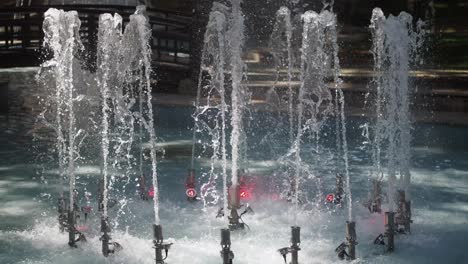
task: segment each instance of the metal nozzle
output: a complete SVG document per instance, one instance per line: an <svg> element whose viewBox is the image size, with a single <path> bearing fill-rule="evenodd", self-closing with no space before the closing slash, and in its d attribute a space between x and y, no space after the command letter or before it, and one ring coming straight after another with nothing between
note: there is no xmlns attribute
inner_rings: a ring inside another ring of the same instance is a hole
<svg viewBox="0 0 468 264"><path fill-rule="evenodd" d="M291 244L294 245L299 245L301 243L300 236L300 227L298 226L292 226L291 229Z"/></svg>
<svg viewBox="0 0 468 264"><path fill-rule="evenodd" d="M230 234L230 230L228 229L221 229L221 246L224 247L230 247L231 243Z"/></svg>

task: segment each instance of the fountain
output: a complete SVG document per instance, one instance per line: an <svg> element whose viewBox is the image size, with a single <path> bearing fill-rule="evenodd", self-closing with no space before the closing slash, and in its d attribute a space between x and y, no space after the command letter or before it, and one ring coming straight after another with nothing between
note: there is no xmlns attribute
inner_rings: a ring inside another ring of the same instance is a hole
<svg viewBox="0 0 468 264"><path fill-rule="evenodd" d="M91 73L98 88L98 117L94 117L99 135L101 177L98 194L102 253L106 258L124 247L112 240L111 229L117 229L120 215L125 214L126 199L125 189L134 178L143 204L152 197L152 233L156 264L164 264L172 244L164 240L160 216L157 151L151 88L151 30L143 7L138 7L123 31L123 19L119 14L104 14L99 17L97 56L97 73ZM293 57L291 12L284 6L277 13L270 45L274 51L274 59L276 70L275 83L268 92L266 103L280 114L287 113L286 144L288 148L279 159L287 171L292 212L290 246L278 249L286 263L290 253L292 264L298 264L301 247L301 229L298 218L303 204L307 205L306 179L321 181L316 168L305 160L320 161L319 145L321 137L331 135L323 132L326 122L331 116L335 115L336 152L334 156L336 189L330 201L340 206L346 205L345 240L334 250L340 259L355 260L357 239L353 210L345 108L346 104L341 85L337 37L337 18L333 11L333 2L325 2L322 12L307 11L302 16L302 42L298 91L293 90ZM225 264L233 263L234 255L231 248L231 231L242 230L247 226L241 217L251 209L241 204L242 177L245 170L247 135L245 123L249 94L245 85L246 67L241 57L244 46L244 19L241 8L242 0L231 0L228 6L214 2L205 33L195 107L191 162L185 182L185 195L189 201L201 200L205 208L223 202L219 215L223 217L228 227L221 229L221 256ZM382 208L381 184L384 173L383 162L387 161L389 212L385 212L385 234L380 235L373 243L386 245L387 252L394 251L394 233L410 233L412 220L409 193L411 178L409 167L411 137L410 132L408 70L411 57L420 37L412 29L412 17L405 13L385 18L380 9L375 9L372 16L373 52L375 61L376 105L377 116L374 128L373 171L377 175L373 185L373 193L368 206L370 212L380 212ZM96 132L79 128L77 105L87 93L78 90L76 84L77 74L89 74L79 67L79 51L83 50L78 35L80 24L77 12L65 12L52 9L46 13L44 25L45 45L53 51L53 58L42 65L44 69L49 68L55 82L52 121L47 124L55 130L60 182L68 176L68 200L61 188L59 194L58 209L60 230L69 232L69 245L76 248L78 242L87 240L77 224L77 215L83 213L87 220L92 210L88 207L80 212L75 163L80 157L80 146L86 136ZM287 89L285 94L276 87L280 79L280 68L287 68ZM209 168L196 170L196 160L202 155L210 155ZM222 177L222 200L218 192L218 176ZM149 189L145 169L150 166L151 182ZM196 189L198 181L204 181L198 194ZM395 213L393 197L397 194L397 208ZM114 204L119 207L117 212L110 212ZM113 198L123 194L123 201ZM320 210L320 201L313 208ZM146 142L148 147L147 153L143 146ZM333 79L333 88L328 82Z"/></svg>
<svg viewBox="0 0 468 264"><path fill-rule="evenodd" d="M291 129L290 134L291 139L295 135L290 152L294 158L292 163L295 168L294 175L291 179L291 188L289 192L292 197L294 208L294 222L291 247L279 249L285 260L288 253L292 253L292 263L298 263L299 243L293 243L299 235L300 229L297 225L297 218L299 203L299 186L304 166L301 157L302 138L309 134L313 135L318 140L324 121L333 113L332 96L326 84L326 77L332 72L336 92L335 103L335 111L337 122L337 145L341 146L344 171L346 182L346 195L348 199L347 244L344 245L350 250L349 259L355 259L354 247L356 243L355 224L352 220L352 204L350 184L348 155L346 135L346 121L344 111L345 103L343 94L339 86L341 82L339 77L340 71L338 53L336 22L336 16L331 12L333 3L324 3L324 8L320 14L310 11L303 14L302 48L300 78L301 83L298 94L298 103L297 110L292 109L293 98L290 83L289 88L289 123L297 122L297 131L294 135ZM291 82L292 59L290 49L290 40L291 28L289 16L289 10L283 6L277 13L277 18L272 39L278 38L278 34L285 32L287 41L288 83ZM338 173L336 197L340 202L344 195L343 185L343 177ZM269 97L275 90L274 86L269 93ZM293 113L297 113L297 119L293 118ZM330 11L326 10L328 6ZM284 26L285 30L281 30Z"/></svg>
<svg viewBox="0 0 468 264"><path fill-rule="evenodd" d="M69 194L68 205L64 195L62 187L60 187L60 195L58 205L60 230L67 230L69 234L69 240L68 244L72 247L76 247L76 242L84 240L84 236L77 230L76 223L76 216L78 208L75 193L75 161L79 152L79 141L83 136L83 131L76 128L76 119L74 111L75 104L83 98L77 95L74 85L74 59L79 49L83 49L78 33L81 23L76 12L65 12L54 9L50 9L45 14L44 24L43 28L44 32L44 47L49 48L54 56L50 60L43 63L42 67L46 69L50 69L50 75L55 79L54 90L55 88L53 107L55 112L54 121L46 123L56 132L56 147L58 155L60 185L62 186L65 174L68 176L69 186L68 190ZM47 122L45 118L45 112L42 112L43 121Z"/></svg>
<svg viewBox="0 0 468 264"><path fill-rule="evenodd" d="M293 106L294 102L294 93L292 85L294 61L293 62L292 41L292 33L293 29L291 21L291 11L286 7L281 7L276 14L276 19L270 39L270 43L269 45L272 50L276 72L275 73L275 83L267 93L267 98L266 100L269 104L274 105L281 109L284 104L287 104L289 128L289 143L292 144L294 137L294 115L295 111ZM285 67L287 68L287 96L285 100L282 100L283 96L281 92L277 90L276 86L280 78L280 70Z"/></svg>
<svg viewBox="0 0 468 264"><path fill-rule="evenodd" d="M193 171L195 156L195 145L203 140L197 140L197 134L208 134L207 144L202 144L205 149L211 149L211 168L208 174L208 182L201 186L201 198L204 202L205 206L209 204L216 204L219 198L216 188L216 181L220 173L223 178L223 206L217 215L226 217L232 230L243 229L244 225L238 212L242 205L240 204L238 175L240 170L240 151L243 132L242 124L243 114L248 96L243 86L244 72L245 67L241 57L243 42L243 20L240 8L240 1L234 0L229 7L216 2L213 4L206 30L204 47L202 51L201 68L197 92L196 111L194 116L195 124L193 134L191 171ZM227 143L228 111L229 110L230 126L232 130L230 136L231 160L231 176L230 187L228 188L227 154L228 148ZM231 88L230 104L228 107L225 74L230 73ZM215 166L219 159L222 164L222 169L219 173ZM231 66L226 68L226 64Z"/></svg>
<svg viewBox="0 0 468 264"><path fill-rule="evenodd" d="M194 171L196 148L196 144L201 144L204 152L211 154L209 172L202 175L204 177L208 177L207 182L202 185L200 193L204 205L216 205L220 199L216 187L216 182L220 173L223 179L224 211L227 212L227 171L226 128L227 124L226 115L227 110L225 84L225 62L227 44L225 38L226 30L227 32L226 17L228 8L221 4L215 2L212 9L206 29L204 40L204 46L202 50L200 72L194 116L194 123L192 143L192 149L191 166L190 171ZM217 171L216 165L220 160L222 164L222 172ZM197 138L197 135L208 135L208 138ZM208 75L205 78L204 71ZM208 82L206 85L204 79Z"/></svg>
<svg viewBox="0 0 468 264"><path fill-rule="evenodd" d="M387 19L380 8L374 8L370 26L373 38L373 52L375 64L374 71L376 75L374 82L376 83L376 112L377 116L374 130L374 169L379 175L383 175L382 162L382 151L384 147L387 161L387 171L389 206L389 212L386 212L386 231L385 236L379 235L381 241L383 237L387 238L387 252L394 251L394 239L395 225L403 225L405 231L409 232L411 220L411 202L406 200L409 196L411 177L409 166L411 157L410 150L411 137L410 100L411 91L408 82L408 75L411 59L417 60L416 51L422 44L422 35L418 32L424 24L419 20L416 31L413 27L413 18L408 13L402 12L396 17L391 14ZM398 207L397 214L394 213L394 198L398 193ZM397 176L399 176L399 189L397 193ZM378 190L378 184L373 188Z"/></svg>
<svg viewBox="0 0 468 264"><path fill-rule="evenodd" d="M111 253L115 251L112 247L116 245L111 242L111 238L109 234L111 230L108 217L108 200L110 187L108 178L109 152L109 128L111 109L110 105L112 100L110 89L115 87L115 76L116 70L114 67L118 64L115 60L119 48L122 23L122 19L117 13L114 17L109 14L104 14L99 17L98 48L97 55L99 68L97 73L98 79L98 84L101 91L102 103L102 139L101 143L102 153L102 181L100 185L102 200L101 232L102 250L103 255L107 257Z"/></svg>
<svg viewBox="0 0 468 264"><path fill-rule="evenodd" d="M102 212L101 227L102 254L107 256L122 248L118 243L110 241L111 224L108 210L118 202L109 198L116 180L123 180L123 189L128 185L134 161L132 150L135 134L135 124L139 125L139 169L141 184L146 184L143 172L143 149L144 131L148 136L152 178L154 218L153 229L156 263L164 263L162 251L168 252L171 244L163 241L159 213L159 205L157 173L156 138L154 127L151 88L151 49L149 45L151 34L144 6L139 6L122 33L122 17L118 15L104 14L99 17L97 56L98 71L93 75L100 90L100 96L96 96L101 104L100 111L101 172L102 178L99 182L99 203L98 210ZM61 189L58 208L60 229L69 231L69 245L75 248L78 241L84 241L85 237L78 229L76 220L79 209L75 184L75 161L79 159L79 149L87 133L93 133L92 129L77 129L77 119L75 105L87 95L90 101L93 96L82 89L87 86L77 80L86 70L79 65L78 52L83 50L78 33L80 26L77 12L67 12L51 9L45 13L44 28L45 37L44 46L52 51L53 58L41 65L45 74L50 74L55 81L54 88L55 92L54 103L55 116L49 117L44 111L42 120L56 131L56 145L59 163L60 185L64 176L68 176L69 184L69 197L68 206ZM86 220L92 210L88 204L82 210ZM115 222L117 225L119 214L124 211L125 200L120 206ZM55 121L48 123L48 118ZM78 82L78 89L74 89Z"/></svg>
<svg viewBox="0 0 468 264"><path fill-rule="evenodd" d="M240 169L239 166L239 152L243 130L243 115L248 99L248 95L243 84L245 66L241 56L244 43L244 18L241 9L241 4L242 0L231 0L231 14L228 21L229 25L227 33L228 38L227 41L229 52L230 66L232 91L231 92L231 126L232 128L230 141L231 145L231 181L229 203L230 211L229 221L230 229L234 229L243 228L244 225L240 222L240 217L237 211L241 207L239 201L239 185L238 178Z"/></svg>
<svg viewBox="0 0 468 264"><path fill-rule="evenodd" d="M294 194L294 170L290 160L283 159L281 151L279 151L284 144L292 145L295 137L295 127L296 109L293 104L297 102L297 91L292 87L294 64L293 51L292 47L293 27L291 19L291 11L286 7L282 7L276 12L275 23L270 38L269 46L272 52L275 71L275 80L273 86L266 92L266 98L267 110L273 113L277 113L272 120L267 120L268 123L277 124L274 129L268 132L262 141L266 148L269 148L280 166L276 171L274 177L287 178L288 189L284 195L288 201L292 201ZM278 86L278 82L283 79L280 72L286 68L287 77L285 81L287 82L287 90L285 93L284 88ZM283 112L287 112L287 122L277 122L282 119ZM288 142L284 142L284 137L290 138Z"/></svg>

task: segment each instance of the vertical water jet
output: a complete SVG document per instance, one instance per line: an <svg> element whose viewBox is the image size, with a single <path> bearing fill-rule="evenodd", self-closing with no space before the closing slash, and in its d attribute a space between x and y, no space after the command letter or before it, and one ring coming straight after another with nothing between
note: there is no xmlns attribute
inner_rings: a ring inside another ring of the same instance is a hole
<svg viewBox="0 0 468 264"><path fill-rule="evenodd" d="M76 230L75 210L77 209L75 198L75 161L77 157L78 147L75 141L80 135L82 131L78 131L75 124L76 120L74 109L74 104L81 99L76 93L74 81L74 69L75 57L77 53L82 47L78 33L81 23L75 11L65 12L63 10L49 9L44 15L43 29L44 33L44 47L49 48L53 55L52 59L42 64L41 68L51 68L54 81L55 95L55 118L53 127L57 136L56 142L59 164L59 184L62 184L64 175L67 174L69 183L68 186L69 195L67 207L63 192L62 186L60 186L59 211L59 221L62 230L67 229L69 233L69 245L75 247L76 243L79 239L79 234ZM68 214L64 214L68 209Z"/></svg>
<svg viewBox="0 0 468 264"><path fill-rule="evenodd" d="M374 171L378 173L382 170L382 149L384 149L387 162L387 168L389 211L385 213L387 230L386 235L389 241L387 245L387 251L391 253L394 249L393 235L395 224L402 224L409 233L410 215L410 202L406 200L404 193L408 194L411 179L410 168L411 150L410 152L411 136L410 97L412 91L408 80L411 61L418 59L415 52L422 43L423 38L420 31L422 22L418 22L418 26L415 31L413 24L413 18L408 13L402 12L396 17L392 15L385 17L380 8L374 8L372 15L370 28L372 33L373 45L372 51L374 58L374 66L376 90L376 98L375 102L377 115L374 127L375 133L374 141L375 151ZM394 212L395 200L397 194L397 176L399 176L399 187L403 190L399 192L397 219Z"/></svg>

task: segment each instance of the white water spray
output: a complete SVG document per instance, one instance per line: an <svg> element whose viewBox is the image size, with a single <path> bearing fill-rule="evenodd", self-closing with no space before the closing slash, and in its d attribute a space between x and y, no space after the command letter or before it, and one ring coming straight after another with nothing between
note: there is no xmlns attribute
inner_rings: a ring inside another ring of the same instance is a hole
<svg viewBox="0 0 468 264"><path fill-rule="evenodd" d="M241 4L242 0L231 0L231 16L229 20L228 41L230 54L229 54L231 69L232 92L231 93L231 124L232 128L231 139L232 154L231 155L232 163L231 170L232 176L231 180L232 186L238 186L238 178L239 168L238 164L239 160L239 154L240 142L243 126L243 115L246 102L246 92L243 84L244 70L245 66L241 56L244 43L244 17L241 10Z"/></svg>
<svg viewBox="0 0 468 264"><path fill-rule="evenodd" d="M65 12L63 10L49 9L44 15L45 18L43 28L45 36L44 39L44 46L50 48L53 53L53 58L41 65L44 67L53 67L53 76L55 80L56 98L55 130L57 135L57 141L56 145L58 154L59 162L60 177L62 181L66 164L69 183L69 207L72 211L74 207L75 181L75 161L78 155L76 140L80 135L75 126L75 121L74 105L80 98L76 96L74 84L74 62L77 51L82 48L78 32L81 24L77 13L73 11ZM68 133L68 140L64 135Z"/></svg>
<svg viewBox="0 0 468 264"><path fill-rule="evenodd" d="M397 174L400 179L400 187L408 194L408 190L411 179L409 166L411 157L410 150L411 135L410 106L410 99L411 92L408 82L408 76L410 63L417 49L421 44L422 36L413 29L412 18L408 13L403 12L397 17L390 15L387 19L380 8L375 8L372 15L371 24L373 39L373 52L375 64L374 68L376 75L374 82L377 86L376 105L377 116L374 140L375 153L374 170L379 174L382 170L382 150L385 146L385 153L387 161L388 186L388 192L390 199L390 210L393 211L394 204L393 199L396 189Z"/></svg>
<svg viewBox="0 0 468 264"><path fill-rule="evenodd" d="M204 37L204 46L202 51L199 80L197 91L197 99L195 107L193 139L192 146L192 155L191 168L194 169L195 151L196 153L195 145L200 142L204 150L211 150L210 168L208 174L208 180L201 186L201 197L205 206L212 204L217 204L219 197L216 187L216 183L219 173L222 175L223 183L223 193L224 209L227 210L227 145L226 124L227 126L226 114L228 110L226 102L225 79L225 68L226 64L225 60L227 44L225 38L227 27L226 15L228 14L228 8L221 4L214 2L209 18ZM217 172L216 165L221 160L222 168L222 172ZM209 77L203 78L205 72ZM201 137L197 141L197 134Z"/></svg>

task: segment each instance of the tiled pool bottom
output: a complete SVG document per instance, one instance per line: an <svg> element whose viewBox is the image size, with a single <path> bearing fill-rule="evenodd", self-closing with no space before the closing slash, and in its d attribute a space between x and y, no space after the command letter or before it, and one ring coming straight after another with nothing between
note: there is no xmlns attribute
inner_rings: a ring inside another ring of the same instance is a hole
<svg viewBox="0 0 468 264"><path fill-rule="evenodd" d="M75 249L70 249L67 244L67 236L58 232L56 209L57 190L53 162L43 164L44 157L38 157L42 149L33 145L30 136L31 124L29 115L15 114L0 119L0 263L153 263L154 254L151 241L152 207L150 203L139 201L130 190L127 209L133 213L120 216L112 238L122 244L124 250L106 260L100 255L100 242L97 235L89 234L88 242ZM396 252L391 255L382 255L382 249L372 244L374 238L383 231L383 220L381 215L371 215L361 205L367 198L367 181L369 164L360 140L359 119L350 124L350 155L354 213L356 217L358 241L357 253L360 263L466 263L468 255L464 247L464 239L468 234L468 155L465 138L468 133L468 128L423 125L415 127L414 138L411 198L413 202L413 234L396 238ZM225 226L225 222L214 217L218 208L212 207L204 209L200 203L191 204L184 201L183 184L190 157L185 150L190 146L191 133L189 129L191 125L190 108L170 107L158 108L157 130L159 135L169 149L164 159L160 160L159 171L161 186L161 216L166 238L175 243L169 254L168 263L220 263L219 229ZM234 263L269 264L284 263L276 249L289 245L290 226L292 222L289 204L282 202L261 201L252 204L255 214L243 217L251 230L242 234L233 234ZM307 207L299 214L298 223L302 228L301 263L338 263L334 250L344 239L345 210L339 209L330 211L324 206L319 209ZM95 189L93 184L99 175L99 168L92 164L78 167L79 181L88 183L91 192ZM268 177L269 166L275 162L254 155L250 163ZM331 190L334 174L326 176L324 190ZM177 145L177 151L169 151Z"/></svg>

